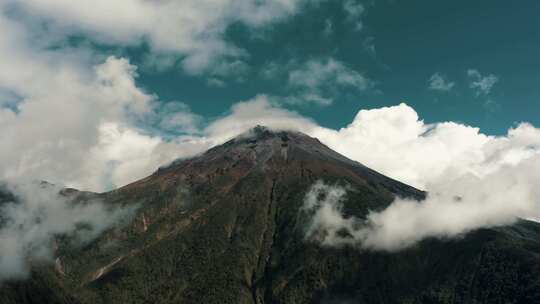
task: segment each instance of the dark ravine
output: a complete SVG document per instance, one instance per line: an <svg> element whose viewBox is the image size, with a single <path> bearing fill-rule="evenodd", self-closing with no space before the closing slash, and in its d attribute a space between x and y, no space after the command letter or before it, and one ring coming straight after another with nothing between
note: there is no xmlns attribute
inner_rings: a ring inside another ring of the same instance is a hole
<svg viewBox="0 0 540 304"><path fill-rule="evenodd" d="M262 243L261 243L259 251L257 265L252 275L251 288L253 299L253 303L257 304L262 303L261 296L259 289L263 286L259 286L266 273L267 265L270 255L270 250L273 244L275 236L275 216L276 214L274 198L274 194L276 183L276 179L273 178L268 201L266 225L263 235Z"/></svg>
<svg viewBox="0 0 540 304"><path fill-rule="evenodd" d="M62 273L52 264L34 265L31 278L24 281L5 282L0 288L0 303L257 303L540 303L540 224L523 220L512 226L474 231L459 239L445 240L428 239L408 249L393 253L368 251L350 247L328 248L303 240L306 220L299 211L305 195L312 184L318 179L347 186L348 192L344 204L345 215L365 216L369 210L381 210L390 204L395 196L422 199L426 193L382 175L333 151L315 139L300 133L272 131L259 127L197 157L177 161L146 178L110 192L95 195L107 203L122 206L139 206L136 216L127 226L114 227L83 247L61 242L54 256L60 258Z"/></svg>

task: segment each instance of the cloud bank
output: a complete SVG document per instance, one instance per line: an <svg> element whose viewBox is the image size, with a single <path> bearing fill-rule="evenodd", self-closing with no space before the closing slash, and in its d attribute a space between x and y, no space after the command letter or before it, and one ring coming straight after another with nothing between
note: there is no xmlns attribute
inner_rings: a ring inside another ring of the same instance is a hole
<svg viewBox="0 0 540 304"><path fill-rule="evenodd" d="M512 224L521 218L540 217L540 192L534 183L539 180L540 158L536 157L516 166L508 166L481 179L473 176L465 176L432 190L424 201L405 200L398 198L388 207L382 211L369 213L366 219L345 216L342 211L343 202L346 198L346 189L339 186L329 185L319 181L313 185L306 195L302 209L309 217L309 223L305 232L306 241L315 241L324 246L337 246L350 245L368 249L394 251L409 247L426 238L452 238L461 236L470 231L480 228L494 227Z"/></svg>
<svg viewBox="0 0 540 304"><path fill-rule="evenodd" d="M412 185L427 190L429 194L426 200L420 202L397 199L384 211L370 213L367 219L345 218L341 213L340 200L345 194L344 190L317 183L306 197L305 208L311 209L314 214L312 226L308 231L308 237L315 231L324 230L322 244L329 245L355 244L367 248L387 250L396 250L408 247L423 239L430 237L456 237L478 228L499 226L513 223L519 218L540 219L540 193L537 187L540 176L540 129L526 123L522 123L509 130L506 136L489 136L481 133L479 129L452 122L426 124L418 118L417 113L407 105L402 104L397 106L370 110L361 110L350 125L337 131L316 128L311 132L332 148L385 174ZM326 192L326 199L321 202L312 201L318 192ZM340 232L347 231L350 237L344 237Z"/></svg>

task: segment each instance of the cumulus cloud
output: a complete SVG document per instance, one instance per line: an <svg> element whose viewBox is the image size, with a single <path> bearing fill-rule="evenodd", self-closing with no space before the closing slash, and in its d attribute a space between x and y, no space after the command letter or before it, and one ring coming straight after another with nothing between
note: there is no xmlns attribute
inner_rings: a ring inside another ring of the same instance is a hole
<svg viewBox="0 0 540 304"><path fill-rule="evenodd" d="M491 91L494 86L499 80L497 76L493 74L483 75L476 69L470 69L466 71L469 78L469 87L475 91L476 96L486 95L490 94Z"/></svg>
<svg viewBox="0 0 540 304"><path fill-rule="evenodd" d="M12 200L0 201L0 268L0 282L9 279L24 279L29 273L30 265L34 262L54 261L57 236L68 236L75 242L82 244L91 240L109 227L119 224L130 218L135 208L121 208L108 207L98 200L83 202L78 202L67 194L62 194L61 189L55 185L40 183L26 183L28 184L9 185L8 189L16 199Z"/></svg>
<svg viewBox="0 0 540 304"><path fill-rule="evenodd" d="M324 96L324 92L337 88L350 88L361 91L371 88L373 86L373 82L361 73L349 67L342 62L333 58L327 58L325 59L312 59L301 65L291 69L288 75L288 84L293 88L300 90L300 94L296 95L294 99L289 100L290 103L297 103L302 100L305 102L311 102L321 105L330 105L333 101L330 97Z"/></svg>
<svg viewBox="0 0 540 304"><path fill-rule="evenodd" d="M396 107L379 109L368 111L360 111L355 120L350 126L337 132L332 131L326 136L319 132L326 133L328 130L320 130L313 133L319 133L318 137L332 148L384 174L404 182L431 192L466 176L474 176L482 181L506 166L516 165L539 154L540 148L540 130L529 124L521 124L515 128L509 130L506 136L497 137L484 135L475 128L450 122L426 125L417 118L416 112L404 104ZM504 188L493 188L494 192L503 191ZM448 197L461 194L449 192ZM530 178L527 183L534 184L534 179Z"/></svg>
<svg viewBox="0 0 540 304"><path fill-rule="evenodd" d="M135 87L134 82L135 69L124 59L110 57L102 64L98 65L86 74L79 74L68 67L63 72L55 73L55 67L45 66L36 66L36 70L43 73L44 78L40 79L34 83L30 81L25 86L21 83L27 81L23 76L20 80L22 89L17 92L24 98L17 104L15 111L4 107L0 113L0 124L3 130L0 139L2 146L11 148L0 151L0 169L2 179L10 180L22 176L32 176L36 178L45 178L57 181L70 180L77 184L96 185L97 181L90 181L84 178L85 174L80 168L94 146L98 144L102 135L101 126L110 122L122 124L137 120L147 114L150 110L153 97Z"/></svg>
<svg viewBox="0 0 540 304"><path fill-rule="evenodd" d="M429 86L427 87L431 90L446 92L451 91L454 86L455 86L455 82L449 81L446 76L442 74L437 72L431 76L428 82Z"/></svg>
<svg viewBox="0 0 540 304"><path fill-rule="evenodd" d="M178 102L164 104L157 101L157 97L136 86L137 68L124 58L100 56L87 49L71 48L49 48L25 25L2 13L0 17L0 67L0 91L5 92L2 97L0 112L0 145L11 148L0 150L0 180L26 182L30 179L45 180L78 188L99 191L119 186L143 177L162 163L181 155L177 150L177 143L186 141L179 134L193 133L199 129L200 117L192 113L188 107ZM166 140L160 136L142 131L138 126L150 124L175 135L175 140ZM129 146L121 155L115 152L122 143Z"/></svg>
<svg viewBox="0 0 540 304"><path fill-rule="evenodd" d="M481 133L479 129L452 122L425 124L410 106L402 104L398 106L369 110L361 110L350 125L337 131L325 129L312 129L311 134L316 136L332 148L384 174L428 191L426 200L419 202L398 198L387 208L379 212L372 212L364 219L344 216L341 211L346 190L333 185L315 184L307 195L304 205L313 215L307 234L308 238L313 238L326 245L336 245L351 244L373 249L400 250L428 237L448 238L460 236L474 229L512 224L519 218L532 219L540 217L540 193L536 186L539 179L540 153L540 130L528 123L522 123L510 129L505 136L489 136Z"/></svg>

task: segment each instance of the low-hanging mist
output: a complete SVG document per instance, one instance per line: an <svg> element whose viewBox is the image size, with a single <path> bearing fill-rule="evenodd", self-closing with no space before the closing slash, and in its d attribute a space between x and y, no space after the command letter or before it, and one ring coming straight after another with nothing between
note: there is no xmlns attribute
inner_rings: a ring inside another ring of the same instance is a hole
<svg viewBox="0 0 540 304"><path fill-rule="evenodd" d="M44 183L20 183L4 187L10 192L0 202L0 282L9 279L24 279L29 273L30 265L35 262L52 262L55 257L55 250L57 246L57 236L69 236L72 242L83 244L97 237L100 233L114 225L119 225L130 218L137 207L128 207L122 208L106 206L98 199L94 199L78 202L63 191L60 187Z"/></svg>
<svg viewBox="0 0 540 304"><path fill-rule="evenodd" d="M391 205L379 212L370 212L365 219L344 216L342 209L347 190L341 186L325 184L321 181L316 182L305 196L303 209L309 216L309 224L306 229L306 240L314 240L328 246L354 245L369 249L393 251L406 248L426 238L449 238L458 237L475 229L501 226L511 224L521 219L540 218L540 191L537 186L540 176L540 157L536 156L514 165L506 165L491 173L481 177L468 174L454 180L432 185L425 200L421 201L400 198L396 198Z"/></svg>

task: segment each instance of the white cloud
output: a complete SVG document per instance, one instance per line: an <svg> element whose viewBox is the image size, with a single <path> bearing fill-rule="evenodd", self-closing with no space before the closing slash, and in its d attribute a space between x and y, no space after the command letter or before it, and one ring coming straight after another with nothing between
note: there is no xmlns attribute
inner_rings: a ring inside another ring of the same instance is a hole
<svg viewBox="0 0 540 304"><path fill-rule="evenodd" d="M19 199L15 202L5 202L0 205L0 212L4 221L0 227L0 278L0 282L6 279L18 279L25 278L29 273L29 263L36 261L52 261L54 256L56 237L60 235L69 235L78 243L89 241L113 225L119 225L129 219L137 207L121 208L108 207L97 200L84 204L75 203L72 198L59 194L60 188L51 185L34 183L14 185L9 190Z"/></svg>
<svg viewBox="0 0 540 304"><path fill-rule="evenodd" d="M326 19L324 23L323 35L328 36L332 35L334 30L333 27L333 23L331 19Z"/></svg>
<svg viewBox="0 0 540 304"><path fill-rule="evenodd" d="M171 102L165 106L153 95L136 86L136 68L123 58L112 57L104 58L95 54L90 49L49 48L27 25L0 13L0 67L0 89L3 93L2 104L7 101L10 107L0 107L0 146L11 148L0 150L0 179L15 182L25 182L29 180L45 180L78 188L99 191L120 186L143 177L161 165L181 156L197 153L216 143L212 134L206 136L200 126L202 119L179 102L171 109ZM203 134L195 136L178 136L172 140L142 131L137 127L147 123L171 133ZM218 64L216 73L223 75L227 70L244 67L239 60L237 64ZM20 5L31 5L38 4L31 1ZM242 106L234 107L241 113ZM279 114L287 112L278 109Z"/></svg>
<svg viewBox="0 0 540 304"><path fill-rule="evenodd" d="M362 44L363 48L370 56L374 57L377 55L376 48L374 42L375 38L373 37L367 37L367 38L363 40Z"/></svg>
<svg viewBox="0 0 540 304"><path fill-rule="evenodd" d="M373 82L361 73L345 65L344 63L333 58L329 58L322 60L317 60L313 59L308 61L302 65L294 67L289 71L288 78L288 84L293 88L301 90L301 94L295 96L295 100L304 100L307 102L312 102L322 105L328 105L333 101L330 97L324 96L324 92L341 87L342 88L352 88L359 91L367 90L373 86Z"/></svg>
<svg viewBox="0 0 540 304"><path fill-rule="evenodd" d="M81 165L91 149L99 140L99 127L105 123L115 121L121 123L128 123L144 116L150 109L153 97L136 88L133 81L134 69L126 60L110 57L102 64L97 66L94 72L88 71L81 75L70 67L61 67L67 69L55 75L55 67L45 66L35 66L36 70L44 74L37 82L30 82L24 87L25 78L21 78L21 89L17 92L24 98L17 106L17 113L5 108L0 114L0 121L3 131L0 137L1 146L11 148L0 151L0 170L3 179L10 179L22 176L31 176L37 179L47 179L56 181L69 180L78 184L87 184L79 179L85 176L80 170ZM0 78L11 72L9 71L0 72ZM79 79L82 75L86 79Z"/></svg>
<svg viewBox="0 0 540 304"><path fill-rule="evenodd" d="M299 105L312 104L320 106L327 106L333 104L333 99L319 95L321 93L315 92L317 93L309 92L305 92L297 95L284 96L278 97L271 97L272 99L277 100L284 104L293 105Z"/></svg>
<svg viewBox="0 0 540 304"><path fill-rule="evenodd" d="M167 163L176 157L193 155L243 132L257 124L267 125L274 128L299 130L319 138L330 147L385 174L430 191L431 195L423 205L399 200L386 210L369 215L367 226L359 230L355 218L344 221L356 241L367 247L391 250L398 249L430 236L454 236L476 228L510 223L518 217L536 217L533 207L538 198L536 190L538 157L540 149L540 130L526 123L509 130L507 136L497 137L484 135L476 128L451 122L425 124L411 107L404 105L359 111L351 124L339 130L324 128L294 112L282 108L263 95L251 100L235 104L229 113L197 131L198 135L182 136L170 141L156 136L145 135L132 127L124 112L126 108L131 115L143 114L149 111L144 105L151 101L151 97L133 86L134 69L124 60L111 58L88 75L91 91L77 82L70 83L86 94L93 92L92 107L99 109L100 101L105 103L107 111L100 110L101 117L108 117L110 121L94 120L88 122L79 115L74 121L68 116L60 116L58 120L60 132L53 128L37 134L23 132L29 137L10 141L13 136L1 139L11 147L17 147L21 150L2 151L2 165L9 169L1 171L42 178L50 174L58 178L65 178L68 183L90 189L100 189L112 185L121 185L149 174L160 164ZM38 124L51 123L51 116L39 117L44 112L36 112L25 104L31 100L26 99L20 106L19 115L5 109L0 123L13 132L33 126L33 120L25 120L27 116L41 120ZM319 219L324 222L327 212L333 220L339 219L340 210L337 197L331 204L323 208ZM59 94L62 101L52 113L68 106L66 96ZM70 137L65 137L65 129L79 129ZM332 224L335 237L340 237L338 224ZM462 197L461 201L454 201L455 196ZM84 142L76 142L84 135ZM336 244L344 241L337 238Z"/></svg>
<svg viewBox="0 0 540 304"><path fill-rule="evenodd" d="M42 0L5 0L0 5L3 10L13 12L18 20L26 22L36 30L40 27L34 25L45 22L48 26L41 28L47 36L62 40L73 35L82 35L96 42L113 45L136 46L146 42L156 56L171 55L183 57L182 65L188 72L199 73L207 69L221 59L229 57L241 57L245 55L244 51L224 39L224 32L230 24L239 22L253 28L265 26L295 14L301 5L309 1L299 0L266 0L262 1L256 0L203 0L173 1L119 0L115 1L101 0L84 3L67 0L46 1Z"/></svg>
<svg viewBox="0 0 540 304"><path fill-rule="evenodd" d="M199 132L200 129L204 120L203 117L192 112L190 108L187 104L180 102L161 102L154 107L154 111L152 114L157 126L160 131L165 131L174 134L193 134ZM148 115L145 119L151 120Z"/></svg>
<svg viewBox="0 0 540 304"><path fill-rule="evenodd" d="M305 239L309 241L316 241L325 246L337 246L349 243L354 243L356 240L343 237L340 233L344 231L352 232L359 220L355 218L345 218L342 210L343 206L342 201L346 194L346 189L342 187L328 185L320 180L313 184L308 192L305 196L303 205L301 208L301 212L308 217L309 221L305 230Z"/></svg>
<svg viewBox="0 0 540 304"><path fill-rule="evenodd" d="M486 75L482 75L478 70L474 69L470 69L466 71L469 78L469 87L475 91L476 96L484 95L488 95L491 91L494 86L499 80L497 76L493 74Z"/></svg>
<svg viewBox="0 0 540 304"><path fill-rule="evenodd" d="M308 61L299 69L294 70L289 73L289 84L293 86L304 87L312 89L317 89L328 82L332 82L342 86L350 86L355 87L361 90L364 90L370 87L371 82L360 73L348 67L342 62L332 58L329 58L325 60L312 60Z"/></svg>
<svg viewBox="0 0 540 304"><path fill-rule="evenodd" d="M492 172L481 177L470 175L463 175L451 180L434 184L430 188L430 193L425 201L419 202L398 199L388 208L379 213L373 213L368 216L369 227L365 233L364 245L376 249L395 250L410 246L419 241L428 237L446 238L459 236L475 229L512 224L520 218L538 218L540 214L540 192L535 184L540 177L540 159L539 154L529 158L524 159L515 165L505 165Z"/></svg>
<svg viewBox="0 0 540 304"><path fill-rule="evenodd" d="M425 124L411 107L403 104L397 106L359 111L352 123L338 131L330 130L321 130L311 134L318 137L332 148L345 155L394 178L420 188L430 188L430 184L452 179L453 177L468 174L483 176L510 162L514 162L538 153L540 134L537 128L525 123L509 130L506 136L498 137L482 134L478 128L452 122L444 122L433 124Z"/></svg>
<svg viewBox="0 0 540 304"><path fill-rule="evenodd" d="M16 113L4 107L0 113L0 125L3 130L0 141L11 148L0 151L0 164L3 179L24 176L54 181L64 181L69 185L95 190L102 190L113 185L118 186L148 175L157 165L171 160L178 156L195 153L258 124L295 128L320 138L337 151L393 177L422 188L450 172L484 174L485 169L518 155L530 153L529 144L517 141L515 134L528 133L521 130L536 130L533 126L523 125L509 131L508 136L500 138L483 135L477 128L450 122L427 125L422 122L415 111L404 104L394 107L360 111L351 124L339 130L321 128L309 120L273 104L264 96L234 106L231 113L201 130L198 124L199 118L186 109L177 109L163 118L162 127L172 129L176 127L201 135L185 137L170 141L142 133L134 127L133 120L151 114L154 97L137 88L134 83L135 69L125 60L112 57L93 69L79 63L88 60L83 54L76 54L84 59L70 60L74 55L61 56L47 51L35 51L16 45L22 42L18 40L10 40L3 36L4 43L0 44L0 53L13 48L19 50L16 56L0 56L3 66L10 67L0 72L0 86L12 88L22 99ZM290 75L293 84L316 90L327 78L344 85L365 86L365 81L355 73L344 69L343 65L330 60L322 63L318 62L307 65L312 74L300 69ZM109 156L105 153L104 142L112 145L114 141L104 139L111 135L103 131L113 124L119 131L113 134L138 134L144 153L135 148L131 149L136 157L138 170L125 170L126 174L110 173L111 168L126 168L120 164L132 158L127 154L122 158ZM84 163L90 159L100 161L89 166ZM88 171L90 167L99 168L103 172ZM32 66L33 73L25 73L31 69L25 65ZM142 144L143 139L153 144ZM106 182L108 176L116 177Z"/></svg>
<svg viewBox="0 0 540 304"><path fill-rule="evenodd" d="M268 79L272 79L278 77L278 76L282 71L283 70L281 65L276 62L267 62L261 69L260 74L263 78Z"/></svg>
<svg viewBox="0 0 540 304"><path fill-rule="evenodd" d="M216 78L212 77L207 80L207 85L211 87L220 88L222 88L226 86L226 82L218 78Z"/></svg>
<svg viewBox="0 0 540 304"><path fill-rule="evenodd" d="M451 89L455 86L455 82L449 81L446 76L442 74L437 72L430 77L429 82L429 87L427 87L431 90L447 92L453 90Z"/></svg>
<svg viewBox="0 0 540 304"><path fill-rule="evenodd" d="M428 237L456 237L478 228L498 226L514 223L518 218L538 218L540 214L540 193L536 185L540 177L540 130L527 123L522 123L508 131L505 136L490 136L480 133L479 129L452 122L446 122L427 125L418 119L417 113L405 104L393 107L360 111L350 125L337 131L320 128L312 129L309 133L318 137L330 147L382 173L412 185L428 190L429 196L421 203L397 198L386 210L371 213L366 220L344 217L341 213L341 196L319 202L310 201L314 196L308 193L305 204L312 207L313 219L307 235L316 239L326 245L354 244L373 249L396 250L409 246ZM345 193L333 186L316 184L312 191L339 193ZM343 237L344 233L337 234L342 229L348 231L351 237Z"/></svg>
<svg viewBox="0 0 540 304"><path fill-rule="evenodd" d="M403 249L429 237L446 238L458 237L475 229L507 225L515 222L520 218L540 217L540 192L534 183L540 178L540 157L537 155L522 162L515 166L504 166L499 170L481 178L470 175L465 175L451 181L439 184L432 188L426 200L420 202L398 198L388 207L382 211L369 213L365 220L353 216L346 217L343 212L343 203L347 198L347 189L334 185L329 185L319 182L315 183L306 195L302 209L309 219L305 234L307 240L318 242L325 246L334 246L351 245L371 249L393 251Z"/></svg>
<svg viewBox="0 0 540 304"><path fill-rule="evenodd" d="M357 18L361 16L365 11L365 10L364 6L360 3L356 1L352 0L348 0L344 1L343 6L344 10L348 13L349 17L353 18Z"/></svg>
<svg viewBox="0 0 540 304"><path fill-rule="evenodd" d="M303 117L295 112L284 109L271 102L267 96L263 95L259 95L253 99L233 105L229 114L215 121L204 129L204 134L214 142L218 143L223 142L257 125L263 125L278 129L309 130L318 127L312 120Z"/></svg>
<svg viewBox="0 0 540 304"><path fill-rule="evenodd" d="M122 130L132 130L152 143L156 139L140 133L135 126L139 122L153 116L156 97L137 87L135 83L136 68L125 59L116 57L102 58L85 49L58 49L40 48L32 32L18 22L0 14L0 67L0 87L18 98L8 107L0 107L0 145L9 148L0 150L0 179L13 181L33 179L46 180L99 191L111 185L119 186L132 179L113 174L118 180L104 182L103 177L110 173L97 172L97 168L107 171L114 160L115 167L122 168L123 159L111 159L106 155L96 156L97 151L110 151L103 147L104 137L109 136L103 131L105 125L116 125ZM162 116L163 124L172 127L172 121L186 130L197 126L189 126L189 117L196 121L188 110L177 109L174 117ZM137 148L126 151L125 160L130 159L129 151L139 156ZM88 165L90 159L103 161ZM142 165L144 174L151 169ZM149 164L156 165L160 162L148 160ZM159 160L164 156L154 156ZM179 118L185 113L183 121ZM159 147L168 145L163 142ZM144 176L134 175L139 178Z"/></svg>
<svg viewBox="0 0 540 304"><path fill-rule="evenodd" d="M222 61L215 64L208 76L208 85L216 87L223 87L226 85L226 81L234 81L238 83L243 82L250 71L250 66L246 62L239 60L231 60L227 61Z"/></svg>
<svg viewBox="0 0 540 304"><path fill-rule="evenodd" d="M358 31L362 30L363 26L363 24L360 18L365 12L365 7L360 3L354 0L347 0L343 2L343 8L347 15L347 17L348 21L353 22L355 26L354 30Z"/></svg>

